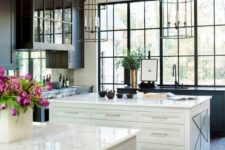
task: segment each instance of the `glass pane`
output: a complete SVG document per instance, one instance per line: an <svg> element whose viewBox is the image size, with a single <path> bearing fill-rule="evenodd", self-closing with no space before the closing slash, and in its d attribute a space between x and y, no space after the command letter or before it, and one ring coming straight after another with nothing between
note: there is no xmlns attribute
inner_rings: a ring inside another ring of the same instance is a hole
<svg viewBox="0 0 225 150"><path fill-rule="evenodd" d="M158 57L151 57L151 59L157 59L158 61L158 72L157 81L154 83L159 84L160 84L160 58Z"/></svg>
<svg viewBox="0 0 225 150"><path fill-rule="evenodd" d="M34 15L35 17L39 17L43 18L43 15L44 5L42 0L35 0L35 5L34 3L35 7L35 11Z"/></svg>
<svg viewBox="0 0 225 150"><path fill-rule="evenodd" d="M146 30L146 51L150 51L149 50L151 51L151 56L159 56L160 48L160 34L159 30Z"/></svg>
<svg viewBox="0 0 225 150"><path fill-rule="evenodd" d="M101 72L100 76L101 75L100 77L102 82L103 83L113 83L113 59L109 58L102 58L100 64L101 62L101 69L102 67Z"/></svg>
<svg viewBox="0 0 225 150"><path fill-rule="evenodd" d="M100 16L100 26L101 30L113 30L113 5L107 5L107 9L101 9ZM104 6L100 6L103 8L104 8Z"/></svg>
<svg viewBox="0 0 225 150"><path fill-rule="evenodd" d="M180 39L180 50L179 48L180 52L180 55L194 55L194 38L190 38L186 39Z"/></svg>
<svg viewBox="0 0 225 150"><path fill-rule="evenodd" d="M206 56L204 57L198 57L198 84L201 85L214 85L214 57Z"/></svg>
<svg viewBox="0 0 225 150"><path fill-rule="evenodd" d="M225 0L215 0L215 18L216 24L225 24Z"/></svg>
<svg viewBox="0 0 225 150"><path fill-rule="evenodd" d="M166 56L177 56L178 54L178 46L177 48L178 44L177 45L178 41L173 39L164 39L163 42L163 55Z"/></svg>
<svg viewBox="0 0 225 150"><path fill-rule="evenodd" d="M114 55L117 56L125 56L127 51L127 32L125 31L115 31L114 34Z"/></svg>
<svg viewBox="0 0 225 150"><path fill-rule="evenodd" d="M159 28L159 1L154 1L150 2L145 2L145 18L146 28ZM153 12L155 13L152 13Z"/></svg>
<svg viewBox="0 0 225 150"><path fill-rule="evenodd" d="M218 26L214 28L216 29L215 32L215 42L216 50L216 54L219 55L223 54L224 56L225 52L225 26Z"/></svg>
<svg viewBox="0 0 225 150"><path fill-rule="evenodd" d="M115 83L124 84L124 68L122 66L116 67L115 65L115 72L114 81ZM123 58L115 58L115 60L114 64L121 60Z"/></svg>
<svg viewBox="0 0 225 150"><path fill-rule="evenodd" d="M54 4L53 0L44 0L45 2L45 18L48 19L53 19Z"/></svg>
<svg viewBox="0 0 225 150"><path fill-rule="evenodd" d="M134 31L131 31L131 50L135 50L139 48L144 49L144 31L142 30L138 30Z"/></svg>
<svg viewBox="0 0 225 150"><path fill-rule="evenodd" d="M225 56L217 56L215 60L216 60L216 66L215 70L216 76L216 85L225 85L225 68L224 70L225 66Z"/></svg>
<svg viewBox="0 0 225 150"><path fill-rule="evenodd" d="M37 42L43 42L43 19L35 18L34 19L34 23L33 21L34 29L34 41Z"/></svg>
<svg viewBox="0 0 225 150"><path fill-rule="evenodd" d="M213 25L213 19L214 21L213 13L214 15L213 10L214 0L198 0L197 3L198 1L198 9L197 7L198 11L198 25ZM216 1L218 0L215 0Z"/></svg>
<svg viewBox="0 0 225 150"><path fill-rule="evenodd" d="M127 4L117 4L115 5L114 6L114 29L127 29Z"/></svg>
<svg viewBox="0 0 225 150"><path fill-rule="evenodd" d="M64 23L64 44L72 44L72 28L71 24L68 24Z"/></svg>
<svg viewBox="0 0 225 150"><path fill-rule="evenodd" d="M55 22L55 43L58 44L62 44L62 23L60 22Z"/></svg>
<svg viewBox="0 0 225 150"><path fill-rule="evenodd" d="M144 2L133 2L135 3L131 3L130 6L130 23L131 29L137 29L144 28Z"/></svg>
<svg viewBox="0 0 225 150"><path fill-rule="evenodd" d="M53 21L47 20L45 22L45 42L48 43L53 43Z"/></svg>
<svg viewBox="0 0 225 150"><path fill-rule="evenodd" d="M168 6L167 3L162 3L163 11L163 27L174 27L176 22L176 13L177 13L176 9L177 9L175 4L168 3Z"/></svg>
<svg viewBox="0 0 225 150"><path fill-rule="evenodd" d="M103 89L105 91L113 90L113 85L111 84L107 85L109 84L101 84L100 90L101 89L102 90Z"/></svg>
<svg viewBox="0 0 225 150"><path fill-rule="evenodd" d="M55 20L60 21L62 21L62 13L63 5L62 0L55 0Z"/></svg>
<svg viewBox="0 0 225 150"><path fill-rule="evenodd" d="M72 1L70 0L64 0L64 21L72 22Z"/></svg>
<svg viewBox="0 0 225 150"><path fill-rule="evenodd" d="M177 64L178 60L177 57L164 57L163 60L163 84L167 84L174 85L175 79L175 77L173 77L173 65L176 64L174 65L178 66ZM178 68L177 66L177 70L178 72Z"/></svg>
<svg viewBox="0 0 225 150"><path fill-rule="evenodd" d="M28 66L29 62L28 64L28 59L22 59L22 63L23 65L20 71L20 75L23 76L25 76L28 72L29 74Z"/></svg>
<svg viewBox="0 0 225 150"><path fill-rule="evenodd" d="M113 32L108 32L108 40L106 42L102 42L100 43L101 45L101 55L102 57L107 56L113 56ZM101 34L104 34L102 31Z"/></svg>
<svg viewBox="0 0 225 150"><path fill-rule="evenodd" d="M179 62L179 78L180 84L189 85L194 85L194 71L195 73L194 66L194 57L180 57Z"/></svg>
<svg viewBox="0 0 225 150"><path fill-rule="evenodd" d="M201 55L213 55L214 53L214 46L213 27L199 27L198 30L198 54Z"/></svg>

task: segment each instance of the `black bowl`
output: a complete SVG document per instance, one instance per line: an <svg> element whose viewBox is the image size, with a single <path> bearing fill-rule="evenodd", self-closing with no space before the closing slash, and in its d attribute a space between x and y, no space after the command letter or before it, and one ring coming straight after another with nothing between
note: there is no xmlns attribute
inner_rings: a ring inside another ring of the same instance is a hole
<svg viewBox="0 0 225 150"><path fill-rule="evenodd" d="M123 96L123 94L119 93L115 94L117 95L117 98L122 98Z"/></svg>
<svg viewBox="0 0 225 150"><path fill-rule="evenodd" d="M128 97L126 98L133 98L133 94L129 93L125 95Z"/></svg>
<svg viewBox="0 0 225 150"><path fill-rule="evenodd" d="M100 97L106 97L104 96L108 93L105 91L99 91L98 93Z"/></svg>
<svg viewBox="0 0 225 150"><path fill-rule="evenodd" d="M108 99L113 99L115 95L115 93L113 92L108 92L106 95Z"/></svg>

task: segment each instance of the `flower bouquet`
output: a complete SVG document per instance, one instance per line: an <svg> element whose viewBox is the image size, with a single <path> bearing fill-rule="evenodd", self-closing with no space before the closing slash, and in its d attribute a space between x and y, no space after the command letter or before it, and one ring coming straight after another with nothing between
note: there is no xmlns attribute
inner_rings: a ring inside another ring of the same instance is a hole
<svg viewBox="0 0 225 150"><path fill-rule="evenodd" d="M32 110L34 106L41 107L48 107L49 103L46 99L43 98L42 93L42 88L40 84L33 79L31 74L28 74L23 77L5 76L5 69L0 67L0 133L1 131L0 138L0 142L6 143L21 139L22 137L26 137L31 134L32 124L33 119L32 118L33 115Z"/></svg>

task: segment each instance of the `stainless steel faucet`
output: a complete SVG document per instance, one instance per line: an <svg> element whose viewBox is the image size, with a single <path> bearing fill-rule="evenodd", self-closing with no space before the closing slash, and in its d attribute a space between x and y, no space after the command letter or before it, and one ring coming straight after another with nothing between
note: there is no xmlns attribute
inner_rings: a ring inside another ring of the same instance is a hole
<svg viewBox="0 0 225 150"><path fill-rule="evenodd" d="M177 80L177 73L176 64L173 65L173 70L174 84L174 85L176 89L179 85L179 82Z"/></svg>

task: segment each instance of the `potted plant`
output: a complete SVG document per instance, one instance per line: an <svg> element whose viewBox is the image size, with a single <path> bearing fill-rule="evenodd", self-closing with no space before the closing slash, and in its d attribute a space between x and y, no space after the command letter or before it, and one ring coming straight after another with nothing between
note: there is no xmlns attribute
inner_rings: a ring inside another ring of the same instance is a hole
<svg viewBox="0 0 225 150"><path fill-rule="evenodd" d="M34 106L42 107L48 107L49 103L46 99L43 98L42 93L42 88L39 83L34 80L33 79L31 74L27 74L26 76L22 77L9 76L5 76L5 69L0 67L0 134L0 143L8 143L19 140L26 137L31 136L32 132L33 111L32 110Z"/></svg>
<svg viewBox="0 0 225 150"><path fill-rule="evenodd" d="M140 50L142 49L137 49L136 51L132 51L128 52L127 56L126 56L122 59L116 63L116 65L117 67L121 65L122 67L123 65L124 69L130 70L131 82L132 89L133 88L137 88L137 71L141 66L141 62L144 55L142 51Z"/></svg>

